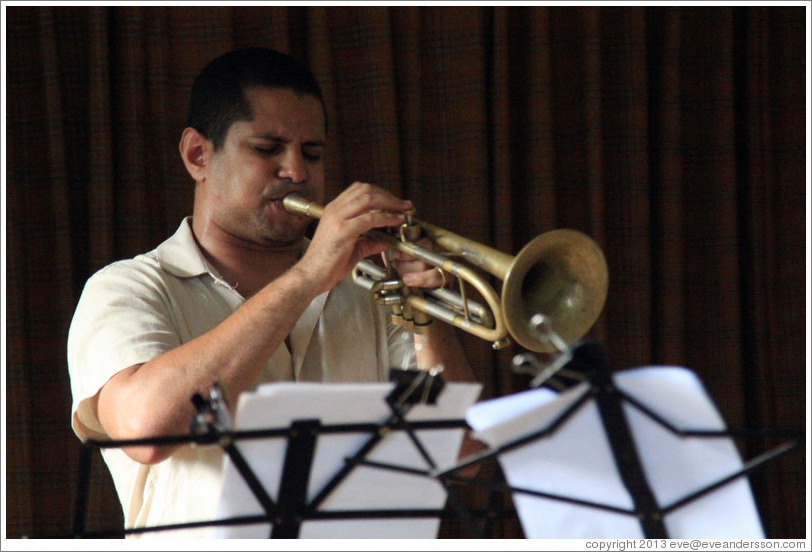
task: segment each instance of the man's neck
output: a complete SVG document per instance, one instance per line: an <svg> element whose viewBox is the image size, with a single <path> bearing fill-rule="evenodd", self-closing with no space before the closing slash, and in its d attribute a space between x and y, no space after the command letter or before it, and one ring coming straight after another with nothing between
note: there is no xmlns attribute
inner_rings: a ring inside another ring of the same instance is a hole
<svg viewBox="0 0 812 552"><path fill-rule="evenodd" d="M211 225L195 225L193 220L193 234L206 259L225 281L237 290L246 300L280 276L296 263L302 254L303 242L284 246L262 246L242 240Z"/></svg>

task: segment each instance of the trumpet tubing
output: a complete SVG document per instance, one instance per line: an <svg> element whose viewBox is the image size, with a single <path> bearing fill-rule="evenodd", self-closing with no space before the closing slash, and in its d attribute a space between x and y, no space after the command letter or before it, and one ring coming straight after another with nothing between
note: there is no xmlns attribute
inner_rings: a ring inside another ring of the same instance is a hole
<svg viewBox="0 0 812 552"><path fill-rule="evenodd" d="M359 262L353 275L355 282L371 291L377 300L394 303L393 312L401 316L402 309L412 309L443 321L492 343L495 349L509 344L508 334L521 346L533 352L553 352L560 348L561 340L568 344L575 342L589 331L602 311L608 290L608 270L605 258L600 248L591 238L580 232L568 229L557 229L539 235L522 248L515 257L422 221L409 218L408 229L400 228L400 238L379 230L368 231L368 236L402 252L455 275L460 283L460 294L444 289L397 293L397 280L382 283L390 274L370 261ZM291 193L283 199L285 210L319 219L323 214L323 207ZM446 255L417 246L410 237L419 234L425 236L437 246L465 262L459 262ZM487 272L503 282L501 298L481 275L470 266ZM541 333L532 321L539 314L543 315L549 327L555 332L555 340ZM486 303L486 307L468 298L464 286L465 281L473 286ZM385 286L389 295L383 300L381 289Z"/></svg>

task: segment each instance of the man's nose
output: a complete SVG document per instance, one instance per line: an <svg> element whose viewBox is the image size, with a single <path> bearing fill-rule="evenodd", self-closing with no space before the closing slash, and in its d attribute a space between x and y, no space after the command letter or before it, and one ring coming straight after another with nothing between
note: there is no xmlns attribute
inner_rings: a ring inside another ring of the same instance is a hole
<svg viewBox="0 0 812 552"><path fill-rule="evenodd" d="M280 166L278 172L279 179L288 179L293 182L298 183L307 181L309 176L307 164L301 152L290 149L282 156Z"/></svg>

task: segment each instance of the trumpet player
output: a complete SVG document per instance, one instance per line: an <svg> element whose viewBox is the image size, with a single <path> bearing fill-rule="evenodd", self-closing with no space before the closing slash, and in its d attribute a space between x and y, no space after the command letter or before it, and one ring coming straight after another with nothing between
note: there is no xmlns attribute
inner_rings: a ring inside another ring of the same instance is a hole
<svg viewBox="0 0 812 552"><path fill-rule="evenodd" d="M283 210L282 199L291 192L319 202L324 200L324 152L327 145L326 116L320 87L309 70L289 57L271 50L255 48L229 52L209 63L195 80L189 101L188 124L179 141L181 160L195 184L193 215L182 220L176 233L150 252L106 266L88 280L76 309L69 333L68 356L73 396L72 425L78 437L98 439L125 439L186 434L195 412L190 395L207 393L216 381L233 404L242 392L271 381L368 382L387 381L390 367L443 366L446 380L473 380L472 371L452 327L436 323L422 336L392 325L388 312L347 278L355 264L363 258L382 254L387 246L363 236L368 230L401 225L412 204L368 183L354 183L327 204L311 241L304 237L312 219ZM142 446L103 451L122 503L126 528L214 519L223 461L218 447ZM448 275L397 251L389 258L407 286L439 287Z"/></svg>

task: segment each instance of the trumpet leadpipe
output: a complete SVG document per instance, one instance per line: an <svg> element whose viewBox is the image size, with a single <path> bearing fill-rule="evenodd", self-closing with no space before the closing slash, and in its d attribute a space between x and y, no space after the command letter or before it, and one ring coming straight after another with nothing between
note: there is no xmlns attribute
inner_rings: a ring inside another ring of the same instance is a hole
<svg viewBox="0 0 812 552"><path fill-rule="evenodd" d="M305 215L313 218L320 219L323 214L323 206L316 203L296 194L288 194L283 199L283 206L288 212Z"/></svg>

